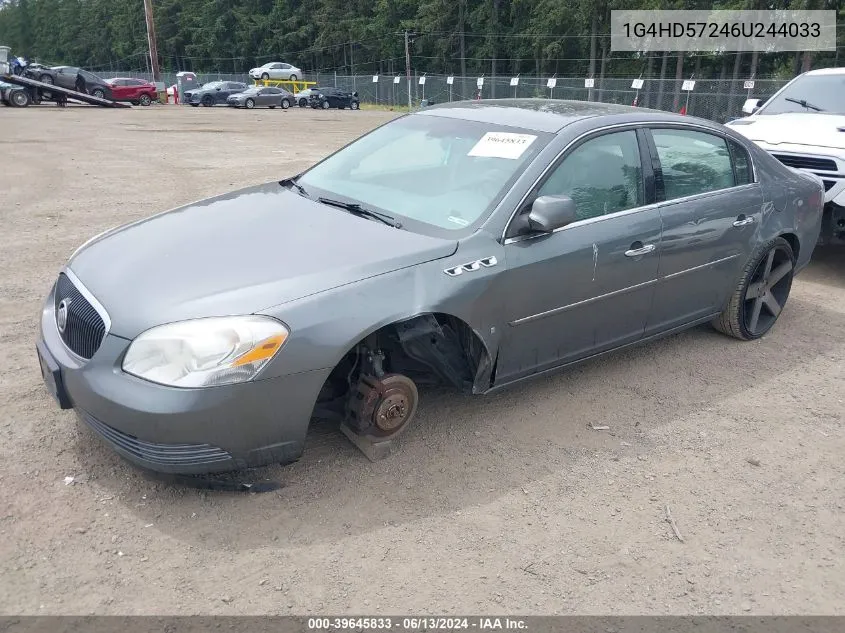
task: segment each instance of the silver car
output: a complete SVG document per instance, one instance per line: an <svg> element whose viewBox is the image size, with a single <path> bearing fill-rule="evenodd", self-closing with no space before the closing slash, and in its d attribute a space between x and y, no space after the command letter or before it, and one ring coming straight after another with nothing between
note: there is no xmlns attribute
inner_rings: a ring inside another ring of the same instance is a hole
<svg viewBox="0 0 845 633"><path fill-rule="evenodd" d="M263 107L288 109L294 104L294 98L292 93L281 88L254 86L242 92L231 95L227 99L227 105L234 107L240 107L248 109L252 109L258 107Z"/></svg>
<svg viewBox="0 0 845 633"><path fill-rule="evenodd" d="M249 76L254 79L269 80L289 80L294 81L300 79L303 75L302 70L290 64L282 62L269 62L257 68L252 68L249 72Z"/></svg>
<svg viewBox="0 0 845 633"><path fill-rule="evenodd" d="M114 450L141 467L164 472L209 473L296 460L302 453L311 419L334 419L349 438L372 458L408 427L419 406L418 384L440 382L470 394L485 394L601 354L710 322L719 331L744 341L762 338L775 324L788 299L794 275L808 264L819 235L824 191L820 178L789 168L732 129L696 118L617 105L548 100L480 100L438 105L391 120L298 175L214 197L106 232L82 246L58 275L43 305L37 351L46 387L62 408L70 408Z"/></svg>

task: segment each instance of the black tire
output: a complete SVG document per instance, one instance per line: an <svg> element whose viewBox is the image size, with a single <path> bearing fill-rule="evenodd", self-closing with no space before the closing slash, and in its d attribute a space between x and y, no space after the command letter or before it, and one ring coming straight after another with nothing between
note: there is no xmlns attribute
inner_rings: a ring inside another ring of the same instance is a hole
<svg viewBox="0 0 845 633"><path fill-rule="evenodd" d="M200 105L197 103L191 103L189 104L193 107L197 107Z"/></svg>
<svg viewBox="0 0 845 633"><path fill-rule="evenodd" d="M749 259L727 306L720 316L712 321L714 328L724 334L745 341L761 338L773 327L787 301L794 276L795 256L790 243L782 237L778 237L758 247Z"/></svg>
<svg viewBox="0 0 845 633"><path fill-rule="evenodd" d="M266 73L262 73L261 78L264 82L265 81L269 80L269 74L265 72Z"/></svg>
<svg viewBox="0 0 845 633"><path fill-rule="evenodd" d="M152 97L148 94L141 94L139 98L139 105L144 106L150 106L152 102Z"/></svg>
<svg viewBox="0 0 845 633"><path fill-rule="evenodd" d="M47 74L42 74L41 76L40 74L38 81L42 82L47 84L54 85L54 82L52 76Z"/></svg>
<svg viewBox="0 0 845 633"><path fill-rule="evenodd" d="M31 102L30 96L26 90L14 90L9 96L9 100L11 104L16 107L27 107Z"/></svg>
<svg viewBox="0 0 845 633"><path fill-rule="evenodd" d="M322 102L322 108L325 110L330 108L331 107L330 104L328 100Z"/></svg>
<svg viewBox="0 0 845 633"><path fill-rule="evenodd" d="M101 88L96 88L92 90L91 95L97 98L101 99L105 99L105 91Z"/></svg>
<svg viewBox="0 0 845 633"><path fill-rule="evenodd" d="M303 108L307 107L308 103L306 99L304 98L300 98L298 102L299 107Z"/></svg>
<svg viewBox="0 0 845 633"><path fill-rule="evenodd" d="M293 74L289 76L289 81L297 81L298 79L297 75Z"/></svg>
<svg viewBox="0 0 845 633"><path fill-rule="evenodd" d="M353 110L358 110L359 108L359 102L355 101L352 101L350 107Z"/></svg>
<svg viewBox="0 0 845 633"><path fill-rule="evenodd" d="M281 107L283 110L287 110L291 107L291 103L289 99L285 98L283 98L281 102Z"/></svg>
<svg viewBox="0 0 845 633"><path fill-rule="evenodd" d="M255 102L253 99L249 98L245 101L245 107L248 109L253 109L255 106Z"/></svg>
<svg viewBox="0 0 845 633"><path fill-rule="evenodd" d="M210 95L206 95L202 98L201 102L204 107L212 107L214 104L214 98Z"/></svg>

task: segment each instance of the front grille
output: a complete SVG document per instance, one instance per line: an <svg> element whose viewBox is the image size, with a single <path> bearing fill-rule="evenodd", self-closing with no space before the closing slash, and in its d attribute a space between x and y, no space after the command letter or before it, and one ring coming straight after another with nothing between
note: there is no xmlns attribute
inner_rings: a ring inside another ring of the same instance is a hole
<svg viewBox="0 0 845 633"><path fill-rule="evenodd" d="M57 325L61 337L67 347L77 355L85 359L91 359L101 344L106 332L106 325L100 314L80 292L67 275L61 273L56 284L54 306ZM66 314L66 319L60 318L59 310L63 303ZM65 324L64 330L60 327L63 319Z"/></svg>
<svg viewBox="0 0 845 633"><path fill-rule="evenodd" d="M85 412L80 412L81 419L111 445L128 453L132 456L151 465L162 466L190 466L207 465L231 461L231 455L222 449L208 444L160 444L143 441L107 425Z"/></svg>
<svg viewBox="0 0 845 633"><path fill-rule="evenodd" d="M800 169L829 171L836 172L837 168L835 161L829 159L806 156L800 156L780 154L774 154L774 157L787 166Z"/></svg>

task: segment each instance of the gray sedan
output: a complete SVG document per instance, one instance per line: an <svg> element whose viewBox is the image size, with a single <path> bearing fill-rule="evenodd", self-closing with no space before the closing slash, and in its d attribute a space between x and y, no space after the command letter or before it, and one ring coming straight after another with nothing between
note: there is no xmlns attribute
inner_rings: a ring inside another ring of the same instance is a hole
<svg viewBox="0 0 845 633"><path fill-rule="evenodd" d="M71 408L113 449L139 466L165 472L210 473L296 460L302 453L311 419L336 419L345 435L374 457L416 417L419 383L440 382L472 394L485 394L601 354L706 323L739 340L759 339L772 329L786 304L794 275L808 264L819 234L824 190L819 178L788 168L729 128L695 118L621 106L549 100L477 101L439 105L390 121L293 178L242 189L106 232L79 248L50 289L42 313L37 350L47 388L62 408Z"/></svg>
<svg viewBox="0 0 845 633"><path fill-rule="evenodd" d="M258 107L263 107L288 109L294 104L294 99L293 94L283 89L272 87L256 87L251 87L244 91L227 97L227 105L234 107L240 107L251 109Z"/></svg>

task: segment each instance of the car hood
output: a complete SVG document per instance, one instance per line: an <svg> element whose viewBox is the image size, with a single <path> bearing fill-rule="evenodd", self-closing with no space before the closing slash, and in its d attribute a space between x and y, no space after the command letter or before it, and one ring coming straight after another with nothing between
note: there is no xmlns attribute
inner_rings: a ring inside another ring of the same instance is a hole
<svg viewBox="0 0 845 633"><path fill-rule="evenodd" d="M272 182L190 204L107 232L93 239L70 258L69 267L110 314L113 334L131 339L152 326L186 319L250 313L367 278L449 256L457 250L457 241L430 237L384 225L305 198Z"/></svg>
<svg viewBox="0 0 845 633"><path fill-rule="evenodd" d="M785 113L773 115L755 115L732 122L728 126L750 139L771 145L788 144L804 145L838 149L845 149L845 130L845 116L826 114L796 113Z"/></svg>

